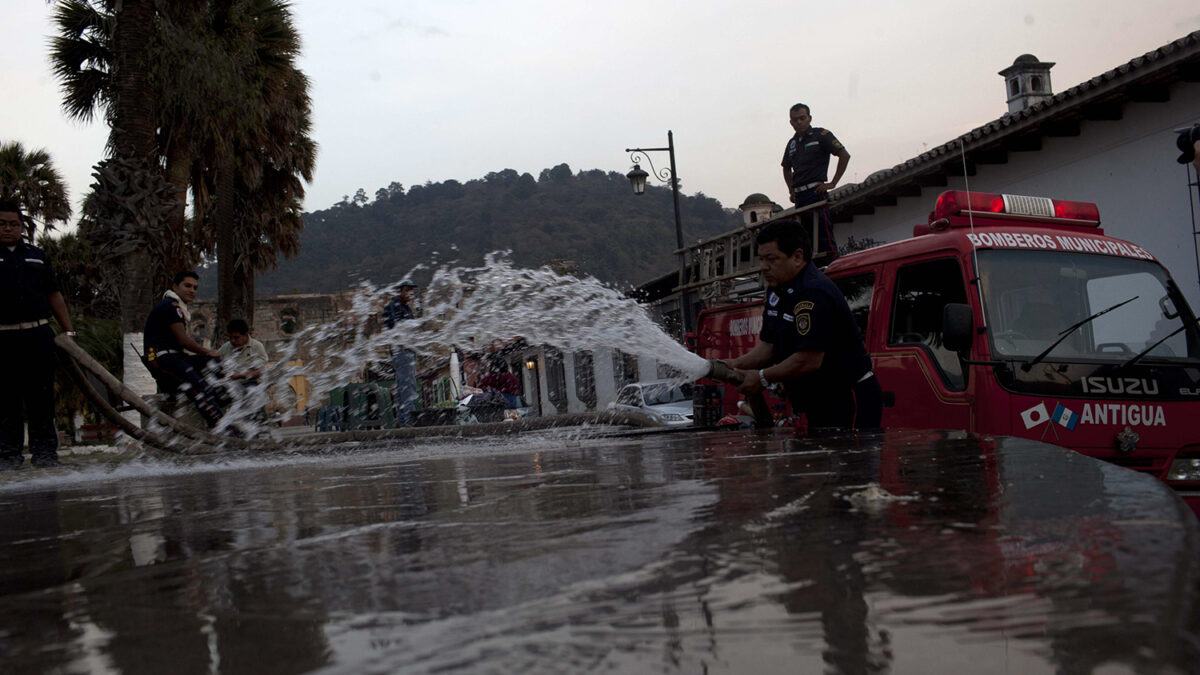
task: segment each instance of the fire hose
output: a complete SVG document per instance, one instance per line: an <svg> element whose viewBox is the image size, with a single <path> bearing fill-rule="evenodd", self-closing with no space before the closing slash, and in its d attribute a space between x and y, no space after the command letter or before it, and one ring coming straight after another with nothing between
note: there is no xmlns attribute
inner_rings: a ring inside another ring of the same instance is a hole
<svg viewBox="0 0 1200 675"><path fill-rule="evenodd" d="M774 420L762 391L746 395L746 402L750 407L755 423L755 428L768 428L774 426ZM744 382L744 377L737 371L721 360L708 360L709 367L706 377L715 380L739 386Z"/></svg>

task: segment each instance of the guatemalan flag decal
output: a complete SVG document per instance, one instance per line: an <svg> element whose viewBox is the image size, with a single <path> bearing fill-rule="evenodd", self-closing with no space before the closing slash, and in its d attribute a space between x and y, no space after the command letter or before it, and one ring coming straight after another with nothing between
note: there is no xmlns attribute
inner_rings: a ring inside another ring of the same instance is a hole
<svg viewBox="0 0 1200 675"><path fill-rule="evenodd" d="M1074 430L1080 418L1079 414L1067 408L1059 402L1052 415L1052 420L1069 430Z"/></svg>

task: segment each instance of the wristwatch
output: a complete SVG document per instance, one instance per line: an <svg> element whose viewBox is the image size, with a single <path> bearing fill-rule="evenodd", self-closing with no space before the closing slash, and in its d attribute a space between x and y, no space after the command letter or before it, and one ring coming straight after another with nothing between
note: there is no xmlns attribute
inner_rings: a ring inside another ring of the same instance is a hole
<svg viewBox="0 0 1200 675"><path fill-rule="evenodd" d="M770 383L766 377L764 371L766 369L760 369L758 372L759 377L761 386L765 389L770 387Z"/></svg>

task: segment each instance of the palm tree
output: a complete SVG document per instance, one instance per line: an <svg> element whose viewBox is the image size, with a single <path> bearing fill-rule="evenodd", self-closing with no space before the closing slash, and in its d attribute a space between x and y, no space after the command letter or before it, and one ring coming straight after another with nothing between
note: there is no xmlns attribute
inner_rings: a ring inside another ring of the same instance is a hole
<svg viewBox="0 0 1200 675"><path fill-rule="evenodd" d="M169 183L181 194L191 187L196 216L189 227L182 199L169 211L169 231L158 241L162 259L175 268L195 263L203 253L218 252L224 281L219 288L226 316L235 311L251 319L254 270L271 268L280 254L290 256L298 249L299 205L304 193L299 178L311 181L315 145L309 137L311 112L306 79L295 66L300 40L291 21L289 3L283 0L177 0L159 5L155 34L148 46L157 65L151 72L151 89L157 93L157 151ZM52 42L52 60L63 87L65 110L73 117L88 121L102 106L112 122L114 83L111 77L116 22L111 0L59 0L54 17L60 33Z"/></svg>
<svg viewBox="0 0 1200 675"><path fill-rule="evenodd" d="M47 229L53 229L53 222L66 222L72 211L69 202L66 188L59 173L54 167L49 154L43 149L27 151L19 141L0 143L0 199L17 201L27 216L42 220ZM28 237L33 240L32 226Z"/></svg>
<svg viewBox="0 0 1200 675"><path fill-rule="evenodd" d="M54 15L64 39L76 41L77 51L69 52L59 43L52 44L52 58L64 89L64 106L69 114L89 118L101 104L110 127L107 158L96 164L95 180L80 231L97 245L101 256L115 265L120 296L122 345L139 343L146 314L154 296L154 279L163 262L161 242L173 240L167 227L169 213L178 201L178 191L163 179L158 150L156 93L153 88L151 46L155 34L158 0L60 0ZM124 377L128 386L139 393L153 393L154 386L149 374L136 364L138 357L130 348L124 347Z"/></svg>
<svg viewBox="0 0 1200 675"><path fill-rule="evenodd" d="M165 176L177 193L165 221L169 233L159 238L154 281L161 288L174 271L195 266L202 254L194 244L195 237L188 227L185 198L191 171L192 158L188 148L188 113L180 109L207 98L208 93L188 78L189 74L203 72L204 59L195 45L195 16L201 3L177 0L155 6L156 12L170 12L171 20L155 13L154 29L145 47L156 67L150 69L146 85L155 94L156 160L165 160ZM52 16L59 33L51 39L51 61L63 95L63 110L73 119L90 123L101 110L109 124L115 127L116 93L114 75L117 17L114 3L109 0L58 0ZM110 135L109 151L114 152L115 135Z"/></svg>
<svg viewBox="0 0 1200 675"><path fill-rule="evenodd" d="M282 0L226 0L218 5L213 24L228 45L228 62L246 85L225 108L238 113L222 134L212 136L210 157L214 159L205 181L213 196L212 204L198 200L205 217L211 221L218 261L219 284L218 327L235 316L253 321L254 272L274 267L280 254L289 257L299 250L298 233L301 228L300 205L304 192L301 180L311 181L317 147L311 139L311 102L308 95L308 80L294 63L300 52L300 40L291 19L289 3Z"/></svg>

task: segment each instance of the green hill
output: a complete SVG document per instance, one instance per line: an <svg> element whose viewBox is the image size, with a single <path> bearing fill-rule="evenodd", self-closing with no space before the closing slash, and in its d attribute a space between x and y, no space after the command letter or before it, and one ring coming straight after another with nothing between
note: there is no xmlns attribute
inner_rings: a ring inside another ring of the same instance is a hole
<svg viewBox="0 0 1200 675"><path fill-rule="evenodd" d="M376 192L374 201L368 199L364 190L327 209L305 214L300 253L294 259L281 261L279 269L259 275L255 293L260 296L302 292L329 292L351 287L363 278L379 284L397 280L417 265L477 265L489 251L509 250L516 265L533 268L553 259L574 259L581 272L618 285L639 284L673 269L677 264L672 203L669 187L649 186L644 196L635 197L624 174L594 170L573 173L565 163L542 171L538 178L507 169L464 183L453 180L405 188L395 183ZM699 194L681 197L680 207L685 242L692 242L739 226L741 214L724 209L718 201Z"/></svg>

